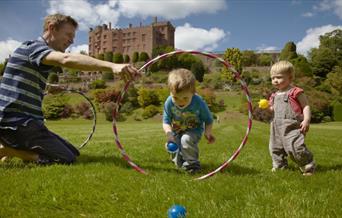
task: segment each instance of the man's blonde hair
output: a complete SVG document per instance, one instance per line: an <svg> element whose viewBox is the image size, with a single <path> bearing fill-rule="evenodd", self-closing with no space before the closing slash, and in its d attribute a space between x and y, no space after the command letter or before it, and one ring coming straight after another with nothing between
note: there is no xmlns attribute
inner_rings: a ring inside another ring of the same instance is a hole
<svg viewBox="0 0 342 218"><path fill-rule="evenodd" d="M279 61L272 65L271 69L270 71L271 75L276 74L285 74L289 75L293 80L295 75L294 70L294 66L288 61Z"/></svg>
<svg viewBox="0 0 342 218"><path fill-rule="evenodd" d="M168 86L171 92L174 93L178 93L187 90L189 90L195 93L195 81L196 81L195 77L191 71L186 69L181 68L172 71L169 73L168 82Z"/></svg>
<svg viewBox="0 0 342 218"><path fill-rule="evenodd" d="M64 24L68 23L72 25L76 28L78 27L78 25L77 21L70 16L68 16L60 14L52 14L54 15L49 15L44 18L44 25L43 27L44 31L42 32L46 32L48 29L49 24L53 24L57 29L63 25Z"/></svg>

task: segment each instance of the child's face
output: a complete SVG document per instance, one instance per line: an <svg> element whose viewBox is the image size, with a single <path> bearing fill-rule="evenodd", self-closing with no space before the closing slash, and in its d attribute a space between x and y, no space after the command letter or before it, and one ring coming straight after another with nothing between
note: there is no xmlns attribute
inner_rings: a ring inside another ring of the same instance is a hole
<svg viewBox="0 0 342 218"><path fill-rule="evenodd" d="M272 74L271 75L272 85L278 89L278 90L283 91L284 91L290 86L292 79L290 75L285 73L274 73Z"/></svg>
<svg viewBox="0 0 342 218"><path fill-rule="evenodd" d="M172 98L173 103L180 108L184 108L188 106L191 102L192 98L194 94L191 90L186 90L176 93L172 93L170 94Z"/></svg>

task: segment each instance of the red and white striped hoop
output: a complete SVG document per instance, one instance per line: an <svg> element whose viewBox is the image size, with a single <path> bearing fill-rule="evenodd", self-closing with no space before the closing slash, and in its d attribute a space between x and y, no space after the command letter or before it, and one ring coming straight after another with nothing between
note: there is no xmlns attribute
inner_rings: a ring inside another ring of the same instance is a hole
<svg viewBox="0 0 342 218"><path fill-rule="evenodd" d="M164 59L177 54L182 54L186 53L196 55L200 55L215 59L219 61L228 69L234 74L235 79L239 81L241 85L241 88L245 95L247 99L248 104L248 118L247 129L245 134L240 145L230 157L216 169L200 177L196 178L196 180L200 180L205 179L214 175L228 166L239 154L242 149L245 145L252 127L252 104L250 95L248 90L247 85L242 79L239 73L234 68L231 64L225 61L221 58L211 53L195 51L192 50L188 51L180 50L176 50L159 56L149 61L142 66L138 71L142 72L148 67L153 64L162 59ZM137 171L143 174L148 174L145 170L133 162L126 152L124 148L119 139L118 133L118 129L116 125L116 118L119 112L118 113L119 106L124 96L132 82L133 81L128 81L123 88L120 95L117 99L116 104L117 106L115 110L114 109L112 114L113 120L113 130L116 144L121 153L123 157L128 163L131 166Z"/></svg>

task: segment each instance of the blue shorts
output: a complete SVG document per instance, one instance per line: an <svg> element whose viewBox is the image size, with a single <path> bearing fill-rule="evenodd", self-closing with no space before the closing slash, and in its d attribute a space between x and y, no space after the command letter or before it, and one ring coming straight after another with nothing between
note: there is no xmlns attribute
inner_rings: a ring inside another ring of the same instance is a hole
<svg viewBox="0 0 342 218"><path fill-rule="evenodd" d="M36 162L45 164L52 163L57 163L70 164L75 162L77 156L79 156L79 152L73 145L56 134L48 130L46 126L42 122L35 120L31 120L24 126L18 126L16 130L8 129L0 129L0 142L5 146L11 147L15 149L25 150L29 151L33 151L39 155L39 160Z"/></svg>

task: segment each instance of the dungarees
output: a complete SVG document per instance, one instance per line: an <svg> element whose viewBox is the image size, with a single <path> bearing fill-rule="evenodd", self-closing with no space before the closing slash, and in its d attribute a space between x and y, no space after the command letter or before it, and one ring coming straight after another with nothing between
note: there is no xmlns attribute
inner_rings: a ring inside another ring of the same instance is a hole
<svg viewBox="0 0 342 218"><path fill-rule="evenodd" d="M304 142L304 135L300 131L300 124L302 120L302 116L296 114L291 107L288 95L289 90L288 92L281 94L275 95L273 101L274 117L271 123L270 135L269 148L272 159L274 169L287 167L287 156L290 156L291 159L298 164L301 169L307 168L304 166L311 164L314 168L313 156L306 146ZM309 168L304 170L310 170Z"/></svg>

